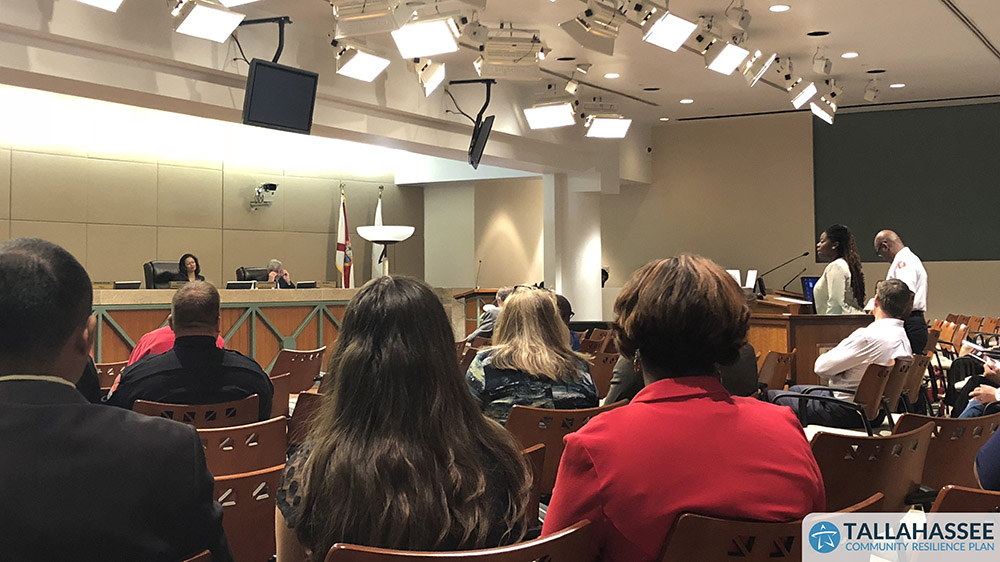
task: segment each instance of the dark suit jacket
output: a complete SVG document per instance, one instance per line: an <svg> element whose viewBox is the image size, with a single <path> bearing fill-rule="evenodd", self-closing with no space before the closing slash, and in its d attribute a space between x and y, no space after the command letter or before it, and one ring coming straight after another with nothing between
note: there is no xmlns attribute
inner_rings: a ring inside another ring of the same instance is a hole
<svg viewBox="0 0 1000 562"><path fill-rule="evenodd" d="M181 423L87 402L71 385L45 380L0 380L0 559L15 561L118 561L173 562L211 548L214 562L230 562L232 558L222 527L222 509L213 499L213 478L207 468L202 446L195 429Z"/></svg>

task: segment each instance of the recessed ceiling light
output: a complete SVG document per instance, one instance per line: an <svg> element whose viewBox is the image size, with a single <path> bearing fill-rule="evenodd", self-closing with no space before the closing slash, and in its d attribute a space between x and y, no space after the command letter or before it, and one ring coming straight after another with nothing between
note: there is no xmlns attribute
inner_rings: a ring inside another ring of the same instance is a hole
<svg viewBox="0 0 1000 562"><path fill-rule="evenodd" d="M847 59L853 59L858 57L860 53L851 51L852 52L846 52L841 55L842 58Z"/></svg>
<svg viewBox="0 0 1000 562"><path fill-rule="evenodd" d="M775 4L769 7L770 12L781 13L790 10L790 6L783 4Z"/></svg>
<svg viewBox="0 0 1000 562"><path fill-rule="evenodd" d="M659 121L664 122L668 121L671 119L668 117L661 117L660 116Z"/></svg>
<svg viewBox="0 0 1000 562"><path fill-rule="evenodd" d="M889 88L895 88L897 89L902 88L903 88L907 85L904 83L893 83L895 84L890 84Z"/></svg>
<svg viewBox="0 0 1000 562"><path fill-rule="evenodd" d="M883 69L872 69L867 71L868 74L881 74L887 72Z"/></svg>
<svg viewBox="0 0 1000 562"><path fill-rule="evenodd" d="M817 31L812 31L807 33L808 36L813 37L821 37L829 35L830 33L831 32L827 31L815 30Z"/></svg>
<svg viewBox="0 0 1000 562"><path fill-rule="evenodd" d="M680 102L682 104L690 104L694 103L694 100L689 98L684 98L686 99L681 99Z"/></svg>
<svg viewBox="0 0 1000 562"><path fill-rule="evenodd" d="M607 73L603 76L607 79L615 79L620 78L620 74L612 72L613 73Z"/></svg>

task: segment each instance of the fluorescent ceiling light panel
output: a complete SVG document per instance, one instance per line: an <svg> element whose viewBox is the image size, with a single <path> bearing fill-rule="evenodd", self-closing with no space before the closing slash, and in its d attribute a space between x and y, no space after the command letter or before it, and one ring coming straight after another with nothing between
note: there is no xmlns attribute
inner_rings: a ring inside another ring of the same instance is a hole
<svg viewBox="0 0 1000 562"><path fill-rule="evenodd" d="M795 109L799 109L813 98L818 92L817 88L813 82L810 83L799 90L794 96L792 100L792 104Z"/></svg>
<svg viewBox="0 0 1000 562"><path fill-rule="evenodd" d="M619 20L624 18L615 8L597 0L592 0L587 3L588 9L573 19L562 23L558 26L583 47L611 56L614 54L614 44L620 32Z"/></svg>
<svg viewBox="0 0 1000 562"><path fill-rule="evenodd" d="M810 103L810 108L813 114L832 126L834 120L834 115L836 111L836 107L821 101L817 103L814 102Z"/></svg>
<svg viewBox="0 0 1000 562"><path fill-rule="evenodd" d="M337 73L349 77L367 82L371 82L383 72L390 65L390 60L352 48L338 58L338 68Z"/></svg>
<svg viewBox="0 0 1000 562"><path fill-rule="evenodd" d="M77 0L78 2L106 10L112 12L116 12L124 0Z"/></svg>
<svg viewBox="0 0 1000 562"><path fill-rule="evenodd" d="M765 57L760 50L757 50L752 57L743 66L742 74L750 87L754 86L776 60L777 56L774 52L770 56Z"/></svg>
<svg viewBox="0 0 1000 562"><path fill-rule="evenodd" d="M723 43L719 42L714 42L705 54L706 65L709 69L725 75L730 75L742 62L749 55L749 51L738 46L730 42ZM719 45L723 45L720 50Z"/></svg>
<svg viewBox="0 0 1000 562"><path fill-rule="evenodd" d="M626 119L619 116L594 116L589 119L586 136L590 138L610 138L619 139L625 137L632 121L631 119Z"/></svg>
<svg viewBox="0 0 1000 562"><path fill-rule="evenodd" d="M396 0L339 0L332 2L334 15L336 19L336 38L359 36L388 32L398 29L411 20L414 13L413 7L408 7Z"/></svg>
<svg viewBox="0 0 1000 562"><path fill-rule="evenodd" d="M391 32L393 38L402 57L407 59L429 57L441 54L455 52L459 49L457 38L459 34L457 26L452 18L413 22Z"/></svg>
<svg viewBox="0 0 1000 562"><path fill-rule="evenodd" d="M665 16L656 21L646 33L643 38L644 41L676 53L684 43L697 28L697 24L685 20L667 12Z"/></svg>
<svg viewBox="0 0 1000 562"><path fill-rule="evenodd" d="M531 129L544 129L562 127L576 125L575 112L571 102L563 102L538 105L524 109L524 115Z"/></svg>
<svg viewBox="0 0 1000 562"><path fill-rule="evenodd" d="M436 63L430 62L419 71L419 80L424 90L426 96L430 96L444 80L446 76L446 67L444 63Z"/></svg>
<svg viewBox="0 0 1000 562"><path fill-rule="evenodd" d="M244 19L245 15L231 11L219 5L201 0L190 0L180 9L175 26L175 30L180 33L221 43L226 41Z"/></svg>

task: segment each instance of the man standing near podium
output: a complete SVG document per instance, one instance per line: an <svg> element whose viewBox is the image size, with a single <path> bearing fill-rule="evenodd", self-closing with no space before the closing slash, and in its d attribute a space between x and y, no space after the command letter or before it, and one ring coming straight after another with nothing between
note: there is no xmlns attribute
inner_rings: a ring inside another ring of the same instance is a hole
<svg viewBox="0 0 1000 562"><path fill-rule="evenodd" d="M891 230L883 230L876 235L874 242L875 250L879 257L891 263L886 279L898 279L904 282L914 294L913 309L908 318L904 319L904 327L914 354L922 354L925 350L928 338L928 327L924 316L927 300L927 275L921 261L909 248L905 246L897 234Z"/></svg>

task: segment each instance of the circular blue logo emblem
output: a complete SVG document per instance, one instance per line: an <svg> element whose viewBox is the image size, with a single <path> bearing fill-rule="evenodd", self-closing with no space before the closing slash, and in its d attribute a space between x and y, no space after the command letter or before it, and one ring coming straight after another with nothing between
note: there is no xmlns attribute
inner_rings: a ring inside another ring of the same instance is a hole
<svg viewBox="0 0 1000 562"><path fill-rule="evenodd" d="M825 521L814 524L809 532L808 539L810 545L814 551L823 554L834 551L840 543L840 533L835 524Z"/></svg>

